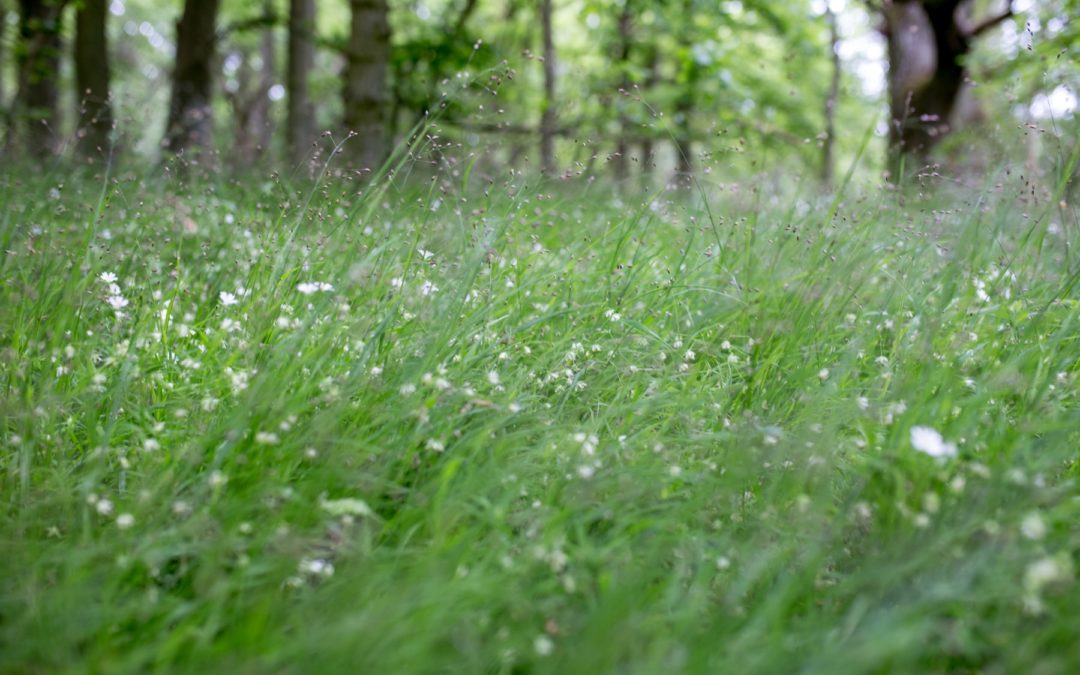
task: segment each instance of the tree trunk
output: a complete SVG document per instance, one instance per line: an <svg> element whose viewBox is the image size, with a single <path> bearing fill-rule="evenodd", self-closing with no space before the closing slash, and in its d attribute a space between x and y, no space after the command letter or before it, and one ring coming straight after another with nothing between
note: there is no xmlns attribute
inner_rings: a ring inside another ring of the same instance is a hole
<svg viewBox="0 0 1080 675"><path fill-rule="evenodd" d="M177 44L168 119L164 144L166 151L175 154L181 154L190 149L204 151L210 150L212 135L212 93L216 43L216 20L221 0L186 0L182 16L177 24Z"/></svg>
<svg viewBox="0 0 1080 675"><path fill-rule="evenodd" d="M108 156L113 120L110 99L110 77L106 30L106 0L82 0L76 15L75 56L78 113L77 148L86 157Z"/></svg>
<svg viewBox="0 0 1080 675"><path fill-rule="evenodd" d="M291 0L289 18L287 82L288 107L287 116L287 156L291 164L298 165L310 157L315 139L315 111L309 93L309 76L314 66L315 52L314 32L315 28L315 0Z"/></svg>
<svg viewBox="0 0 1080 675"><path fill-rule="evenodd" d="M641 176L642 190L648 192L653 188L653 175L655 167L655 158L654 141L652 135L653 131L651 127L641 142ZM648 47L647 68L647 74L643 85L644 95L648 96L658 81L659 52L655 45Z"/></svg>
<svg viewBox="0 0 1080 675"><path fill-rule="evenodd" d="M974 38L1013 15L1011 6L1003 13L974 26L967 26L962 11L963 0L894 0L884 4L890 68L889 77L890 102L889 167L892 180L897 180L908 158L924 164L933 148L951 129L951 118L966 77L963 61L969 51Z"/></svg>
<svg viewBox="0 0 1080 675"><path fill-rule="evenodd" d="M388 8L386 0L350 0L351 14L351 31L348 45L344 92L344 120L346 128L356 137L345 146L351 168L356 170L374 172L380 168L388 154L386 130L387 76L389 63L391 31L388 20Z"/></svg>
<svg viewBox="0 0 1080 675"><path fill-rule="evenodd" d="M840 40L836 15L827 3L826 8L826 18L829 29L829 37L831 64L831 76L829 89L824 108L825 127L822 148L822 156L821 179L824 186L829 187L833 184L834 164L833 154L835 143L835 111L838 100L841 76L841 64L839 54L839 44Z"/></svg>
<svg viewBox="0 0 1080 675"><path fill-rule="evenodd" d="M618 184L623 185L628 177L629 149L629 136L631 132L631 121L626 111L631 85L628 70L632 39L632 13L630 0L624 0L623 8L618 20L618 40L616 52L616 64L621 72L619 90L620 98L618 102L619 112L619 134L613 159L613 173Z"/></svg>
<svg viewBox="0 0 1080 675"><path fill-rule="evenodd" d="M540 13L543 48L543 75L544 97L540 125L540 157L541 171L548 176L553 175L555 171L554 147L557 130L556 97L556 67L552 20L552 0L540 0Z"/></svg>
<svg viewBox="0 0 1080 675"><path fill-rule="evenodd" d="M27 152L34 157L40 159L57 151L59 147L58 127L59 117L57 85L62 47L62 13L64 0L20 0L20 48L17 53L18 75L17 114L25 124L24 131Z"/></svg>

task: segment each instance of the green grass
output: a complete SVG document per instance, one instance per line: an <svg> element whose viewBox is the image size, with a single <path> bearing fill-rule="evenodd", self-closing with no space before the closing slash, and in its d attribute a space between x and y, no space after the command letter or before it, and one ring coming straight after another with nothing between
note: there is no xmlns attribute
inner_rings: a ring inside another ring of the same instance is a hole
<svg viewBox="0 0 1080 675"><path fill-rule="evenodd" d="M1080 592L1073 580L1080 545L1078 359L1077 212L1054 195L1035 201L1011 178L999 189L928 196L849 191L839 200L726 191L704 204L665 193L620 201L600 188L558 192L521 178L487 184L483 193L440 182L358 198L356 185L329 178L311 192L267 180L229 184L69 178L57 195L54 181L8 175L0 185L0 672L733 673L1078 672ZM936 460L911 446L915 426L932 427L958 448L956 458Z"/></svg>

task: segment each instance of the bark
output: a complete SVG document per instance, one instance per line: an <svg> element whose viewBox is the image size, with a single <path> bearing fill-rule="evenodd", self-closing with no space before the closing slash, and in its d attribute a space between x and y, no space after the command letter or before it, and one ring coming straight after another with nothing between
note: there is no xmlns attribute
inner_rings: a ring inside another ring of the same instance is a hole
<svg viewBox="0 0 1080 675"><path fill-rule="evenodd" d="M34 158L41 159L59 150L59 117L57 84L62 46L62 15L64 0L20 0L20 48L17 55L18 67L18 91L16 103L16 114L24 123L23 130L27 152Z"/></svg>
<svg viewBox="0 0 1080 675"><path fill-rule="evenodd" d="M177 24L177 44L168 119L164 144L166 151L175 154L181 154L188 150L205 151L210 149L212 137L212 98L216 43L216 21L221 0L186 0L181 18Z"/></svg>
<svg viewBox="0 0 1080 675"><path fill-rule="evenodd" d="M351 14L351 29L347 52L347 61L344 88L345 127L356 136L345 146L350 167L360 171L377 171L388 155L386 106L388 97L387 80L390 52L390 31L387 0L350 0Z"/></svg>
<svg viewBox="0 0 1080 675"><path fill-rule="evenodd" d="M271 137L270 103L269 94L274 82L275 57L273 25L269 25L260 35L260 67L256 70L250 53L243 49L234 52L241 60L236 75L236 89L224 92L233 109L233 118L235 127L236 149L229 157L235 165L245 167L253 166L264 154L270 143ZM267 12L271 11L272 7L267 6Z"/></svg>
<svg viewBox="0 0 1080 675"><path fill-rule="evenodd" d="M646 191L652 189L653 172L655 167L655 156L654 141L652 137L653 130L649 129L641 142L641 175L642 189ZM653 45L648 50L647 73L643 86L645 97L649 94L658 81L659 50Z"/></svg>
<svg viewBox="0 0 1080 675"><path fill-rule="evenodd" d="M8 7L6 0L0 0L0 116L6 112L6 105L5 54L3 50L5 45Z"/></svg>
<svg viewBox="0 0 1080 675"><path fill-rule="evenodd" d="M541 171L549 176L555 173L554 149L557 131L556 90L556 67L552 20L552 0L540 0L540 13L543 49L543 75L544 97L540 125L540 157Z"/></svg>
<svg viewBox="0 0 1080 675"><path fill-rule="evenodd" d="M312 155L312 145L315 140L315 110L309 94L309 76L314 66L315 52L314 34L316 5L315 0L291 0L289 18L287 85L287 143L289 160L294 166L303 162Z"/></svg>
<svg viewBox="0 0 1080 675"><path fill-rule="evenodd" d="M824 108L825 127L822 148L822 160L821 175L822 183L827 187L832 186L834 171L834 163L833 154L835 143L835 110L838 100L841 75L841 64L839 54L839 45L840 39L838 31L837 16L827 4L826 11L826 18L829 29L829 38L831 62L831 76L829 89Z"/></svg>
<svg viewBox="0 0 1080 675"><path fill-rule="evenodd" d="M893 180L898 179L905 164L911 169L909 159L918 164L925 163L933 147L951 131L951 119L966 77L964 58L969 52L974 38L1012 15L1011 9L976 26L966 26L963 14L963 0L893 0L883 5L890 65L889 81L890 101L889 170Z"/></svg>
<svg viewBox="0 0 1080 675"><path fill-rule="evenodd" d="M113 119L110 98L110 75L106 29L107 11L106 0L82 0L76 15L75 60L78 111L77 148L86 157L97 157L108 153L110 143L109 138L113 125Z"/></svg>
<svg viewBox="0 0 1080 675"><path fill-rule="evenodd" d="M675 129L676 170L673 181L676 186L682 188L689 188L693 181L693 151L691 117L695 100L695 89L698 77L698 67L692 56L685 66L686 70L681 83L681 91L675 102ZM693 16L693 8L690 0L683 0L684 15L688 18Z"/></svg>
<svg viewBox="0 0 1080 675"><path fill-rule="evenodd" d="M629 148L629 137L632 132L630 119L626 112L627 100L631 84L627 70L629 64L632 40L632 10L630 0L624 0L623 8L618 20L618 40L616 52L616 63L621 72L620 82L619 121L620 129L613 158L613 170L616 181L621 185L625 182L628 176Z"/></svg>

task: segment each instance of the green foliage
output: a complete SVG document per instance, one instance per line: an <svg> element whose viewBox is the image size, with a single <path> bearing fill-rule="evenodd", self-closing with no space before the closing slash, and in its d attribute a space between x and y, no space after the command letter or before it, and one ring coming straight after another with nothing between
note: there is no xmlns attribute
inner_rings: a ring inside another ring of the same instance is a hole
<svg viewBox="0 0 1080 675"><path fill-rule="evenodd" d="M480 179L466 171L430 183L368 186L362 198L348 176L309 187L277 182L177 184L134 174L102 180L3 174L0 190L0 671L475 672L1074 672L1080 663L1072 635L1076 610L1078 377L1075 227L1076 211L1055 192L1036 199L1017 175L995 175L989 192L847 192L830 202L749 183L706 205L660 196L623 202L598 190L554 192L516 176Z"/></svg>

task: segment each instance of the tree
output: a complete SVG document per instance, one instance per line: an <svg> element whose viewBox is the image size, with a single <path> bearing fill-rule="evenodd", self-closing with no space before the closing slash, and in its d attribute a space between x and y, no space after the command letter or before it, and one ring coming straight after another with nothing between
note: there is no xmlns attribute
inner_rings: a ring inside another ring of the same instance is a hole
<svg viewBox="0 0 1080 675"><path fill-rule="evenodd" d="M833 157L835 144L835 114L838 101L842 68L839 55L840 41L837 18L830 4L826 3L825 15L829 30L829 44L831 64L831 72L829 89L825 101L824 110L825 128L822 140L822 154L821 179L824 186L830 187L833 181L834 165Z"/></svg>
<svg viewBox="0 0 1080 675"><path fill-rule="evenodd" d="M624 97L629 95L631 83L628 71L633 37L633 8L631 0L624 0L617 22L617 37L614 57L616 67L621 71L619 77L619 94ZM621 100L619 104L619 129L615 152L612 159L613 171L616 180L621 187L625 182L628 175L629 146L631 130L631 121L626 111L627 101Z"/></svg>
<svg viewBox="0 0 1080 675"><path fill-rule="evenodd" d="M168 119L164 144L167 151L178 155L190 148L205 150L210 148L212 127L212 93L216 43L216 25L220 0L186 0L181 18L177 24L177 43Z"/></svg>
<svg viewBox="0 0 1080 675"><path fill-rule="evenodd" d="M82 154L91 157L108 148L113 121L110 99L110 74L106 32L107 0L81 0L77 9L74 57L76 76L78 112L77 147Z"/></svg>
<svg viewBox="0 0 1080 675"><path fill-rule="evenodd" d="M291 164L296 165L304 161L309 155L315 135L315 111L309 93L309 75L314 65L315 51L314 32L315 28L316 0L290 0L288 31L288 58L286 82L288 101L286 133L287 155Z"/></svg>
<svg viewBox="0 0 1080 675"><path fill-rule="evenodd" d="M18 89L16 101L16 115L23 121L26 149L31 156L39 159L53 153L59 148L58 135L59 110L57 84L62 46L62 18L65 0L19 0L19 15L20 45L17 53Z"/></svg>
<svg viewBox="0 0 1080 675"><path fill-rule="evenodd" d="M974 25L969 19L970 5L969 0L886 0L881 8L885 19L884 31L888 40L890 113L889 166L892 178L897 180L908 157L924 163L931 150L951 129L951 116L967 77L965 61L975 38L1013 15L1011 4L1001 13Z"/></svg>
<svg viewBox="0 0 1080 675"><path fill-rule="evenodd" d="M356 137L345 147L350 165L359 171L376 171L386 158L388 149L386 129L387 77L390 54L390 31L387 0L350 0L351 16L351 29L346 51L347 61L343 94L345 127Z"/></svg>
<svg viewBox="0 0 1080 675"><path fill-rule="evenodd" d="M557 131L556 94L556 68L552 21L552 0L539 0L543 51L543 79L544 93L540 125L540 160L542 172L550 176L555 172L554 148Z"/></svg>

